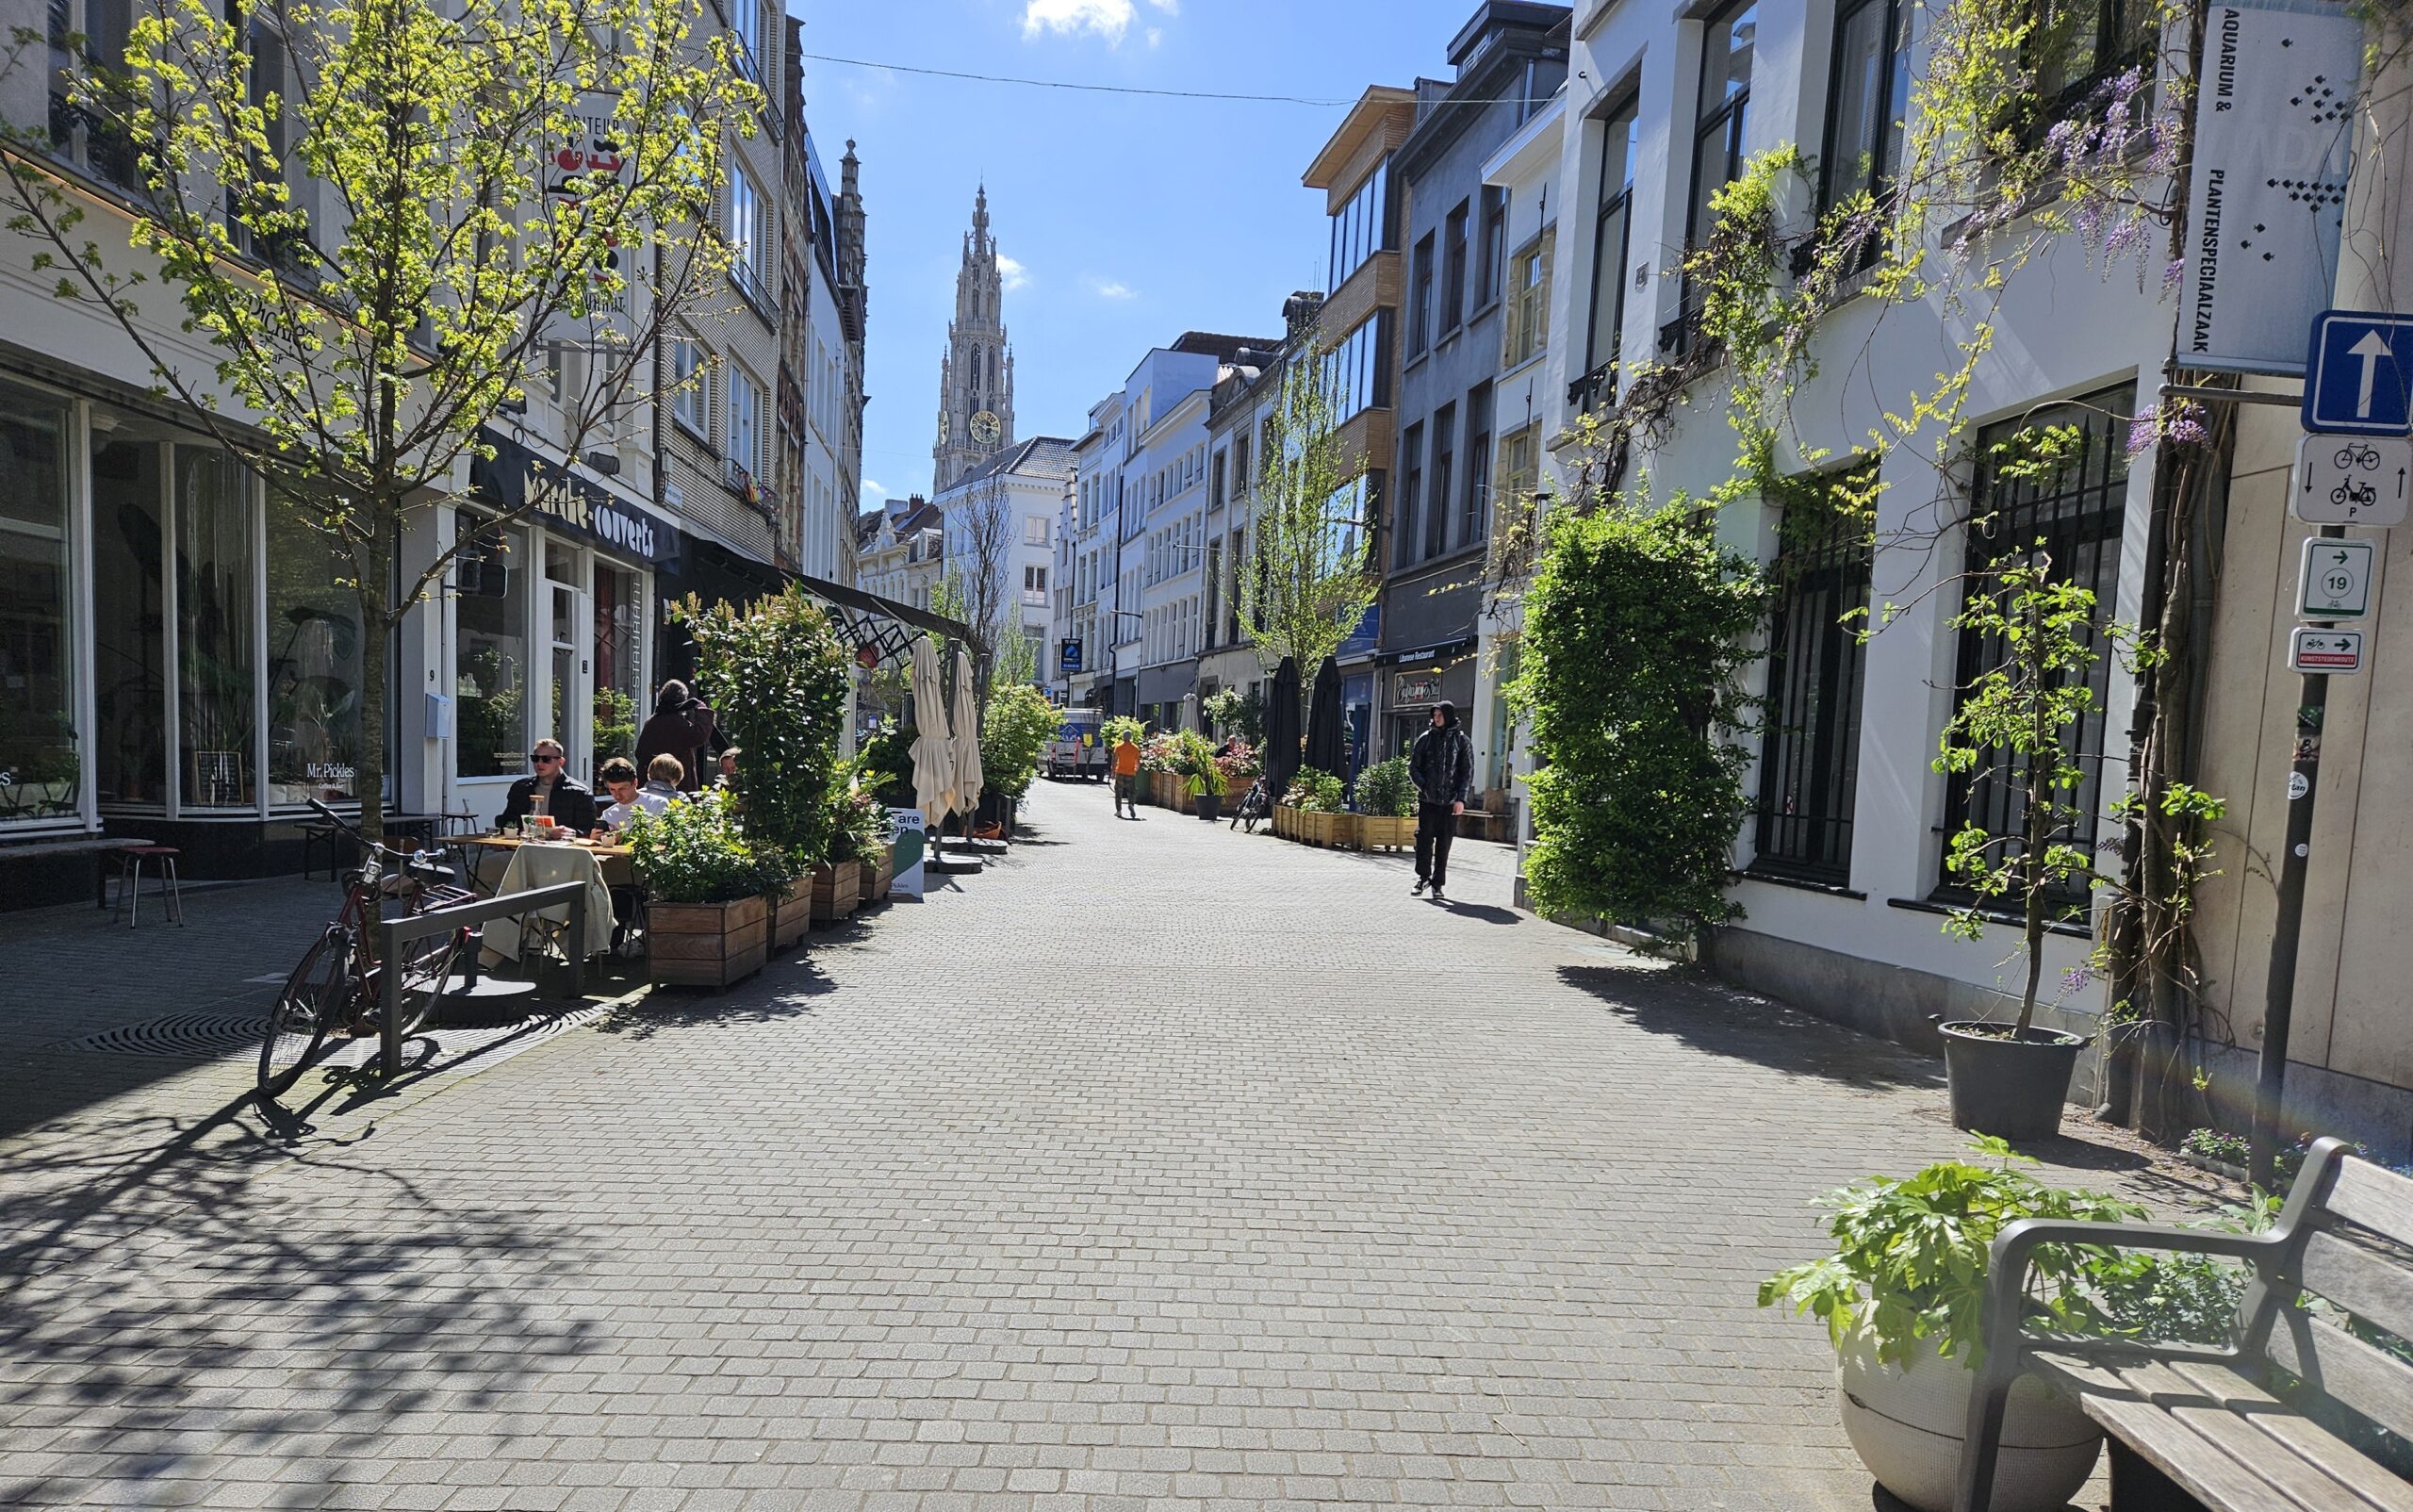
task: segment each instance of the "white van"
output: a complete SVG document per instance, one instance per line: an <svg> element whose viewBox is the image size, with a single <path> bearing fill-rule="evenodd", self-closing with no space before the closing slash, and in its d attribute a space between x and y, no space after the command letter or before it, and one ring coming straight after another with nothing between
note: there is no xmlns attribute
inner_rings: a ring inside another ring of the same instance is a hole
<svg viewBox="0 0 2413 1512"><path fill-rule="evenodd" d="M1094 781L1103 780L1107 770L1107 754L1102 738L1103 715L1096 708L1075 707L1059 710L1062 721L1057 735L1047 743L1042 759L1045 774L1051 778L1070 776Z"/></svg>

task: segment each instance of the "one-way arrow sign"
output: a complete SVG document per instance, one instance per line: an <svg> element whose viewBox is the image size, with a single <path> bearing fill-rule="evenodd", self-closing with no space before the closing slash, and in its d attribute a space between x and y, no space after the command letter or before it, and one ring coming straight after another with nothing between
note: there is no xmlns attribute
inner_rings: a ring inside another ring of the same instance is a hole
<svg viewBox="0 0 2413 1512"><path fill-rule="evenodd" d="M2308 432L2398 436L2413 431L2413 317L2376 312L2332 310L2322 313L2313 322L2303 406L2303 426Z"/></svg>

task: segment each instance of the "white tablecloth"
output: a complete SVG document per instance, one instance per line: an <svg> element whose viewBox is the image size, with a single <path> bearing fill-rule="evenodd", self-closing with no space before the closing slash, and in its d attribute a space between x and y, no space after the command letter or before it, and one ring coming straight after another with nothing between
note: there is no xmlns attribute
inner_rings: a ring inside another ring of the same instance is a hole
<svg viewBox="0 0 2413 1512"><path fill-rule="evenodd" d="M603 954L610 948L614 926L612 900L598 860L591 852L573 845L528 844L516 848L496 890L497 896L570 882L585 882L586 955ZM522 919L502 918L490 921L484 928L484 947L502 958L517 959L522 944ZM569 908L566 902L536 912L531 916L558 924L567 921Z"/></svg>

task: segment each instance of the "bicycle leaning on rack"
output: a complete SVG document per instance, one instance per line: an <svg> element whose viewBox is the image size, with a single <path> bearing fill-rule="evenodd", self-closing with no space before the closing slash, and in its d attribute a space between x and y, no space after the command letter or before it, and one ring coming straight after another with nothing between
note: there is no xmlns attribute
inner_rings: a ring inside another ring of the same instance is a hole
<svg viewBox="0 0 2413 1512"><path fill-rule="evenodd" d="M386 897L402 897L414 914L472 899L473 895L451 882L452 873L429 852L404 853L370 840L322 803L312 799L311 808L360 848L360 863L342 874L345 899L335 920L308 949L281 990L268 1018L259 1061L258 1094L270 1099L287 1091L320 1055L330 1033L364 1038L382 1032L386 963L376 960L381 905ZM408 1035L423 1025L447 984L470 931L466 928L413 944L398 963L400 1032Z"/></svg>

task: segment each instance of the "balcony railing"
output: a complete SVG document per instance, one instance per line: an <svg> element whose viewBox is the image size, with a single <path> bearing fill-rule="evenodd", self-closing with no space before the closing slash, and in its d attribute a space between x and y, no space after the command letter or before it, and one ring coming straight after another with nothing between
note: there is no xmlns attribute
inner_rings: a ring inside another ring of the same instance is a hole
<svg viewBox="0 0 2413 1512"><path fill-rule="evenodd" d="M1616 399L1617 360L1612 358L1578 377L1568 385L1568 403L1577 413L1589 413L1609 407Z"/></svg>

